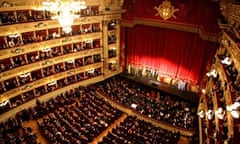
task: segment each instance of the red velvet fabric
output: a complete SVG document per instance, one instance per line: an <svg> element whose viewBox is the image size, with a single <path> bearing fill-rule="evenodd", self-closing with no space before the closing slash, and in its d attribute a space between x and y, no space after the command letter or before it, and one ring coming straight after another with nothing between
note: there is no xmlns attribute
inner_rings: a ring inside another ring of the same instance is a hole
<svg viewBox="0 0 240 144"><path fill-rule="evenodd" d="M166 29L161 29L163 28L145 26L141 25L138 25L133 28L129 28L125 31L126 35L125 39L126 41L126 59L127 65L130 64L142 68L153 69L159 71L160 76L167 77L165 76L184 80L197 84L205 73L206 66L212 59L216 51L217 43L210 42L205 40L201 39L198 34L190 33L181 31Z"/></svg>

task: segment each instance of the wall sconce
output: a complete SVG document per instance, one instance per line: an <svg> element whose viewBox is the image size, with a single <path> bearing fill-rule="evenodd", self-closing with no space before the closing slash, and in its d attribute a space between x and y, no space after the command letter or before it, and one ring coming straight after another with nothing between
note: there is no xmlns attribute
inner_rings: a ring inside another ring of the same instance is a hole
<svg viewBox="0 0 240 144"><path fill-rule="evenodd" d="M216 110L218 111L215 111L215 115L220 119L223 119L225 115L225 110L224 112L223 107L222 109L221 107Z"/></svg>
<svg viewBox="0 0 240 144"><path fill-rule="evenodd" d="M209 72L206 74L208 77L213 76L215 79L217 76L217 72L214 68L213 70Z"/></svg>
<svg viewBox="0 0 240 144"><path fill-rule="evenodd" d="M229 57L226 57L222 60L221 61L222 64L230 65L231 63L231 59Z"/></svg>
<svg viewBox="0 0 240 144"><path fill-rule="evenodd" d="M23 73L19 75L20 78L24 78L30 76L30 73L28 71L27 73Z"/></svg>
<svg viewBox="0 0 240 144"><path fill-rule="evenodd" d="M219 119L223 119L225 115L225 110L224 109L220 107L221 108L218 108L214 113L213 110L208 110L205 114L204 110L200 110L197 114L200 118L204 118L205 116L206 113L206 117L210 120L212 120L214 116L215 113L215 117L216 115Z"/></svg>
<svg viewBox="0 0 240 144"><path fill-rule="evenodd" d="M198 115L200 118L204 118L205 114L204 110L200 110L198 113Z"/></svg>
<svg viewBox="0 0 240 144"><path fill-rule="evenodd" d="M240 113L239 111L240 105L240 103L237 101L235 102L231 105L226 107L227 111L229 111L231 113L232 117L238 119L240 116L239 117Z"/></svg>
<svg viewBox="0 0 240 144"><path fill-rule="evenodd" d="M203 89L201 90L204 95L206 92L206 91L207 90Z"/></svg>
<svg viewBox="0 0 240 144"><path fill-rule="evenodd" d="M210 120L212 120L214 115L213 110L208 110L206 113L207 118Z"/></svg>
<svg viewBox="0 0 240 144"><path fill-rule="evenodd" d="M204 110L200 110L197 114L200 118L204 118L205 116L206 113L206 117L210 120L212 120L214 116L214 114L217 118L223 120L226 115L227 110L229 112L230 112L233 118L238 119L240 117L240 113L239 108L240 108L240 104L237 100L237 102L234 102L232 105L226 106L226 109L221 108L223 107L218 108L215 112L212 110L208 110L205 114Z"/></svg>
<svg viewBox="0 0 240 144"><path fill-rule="evenodd" d="M57 81L53 81L47 84L48 86L52 86L57 84Z"/></svg>
<svg viewBox="0 0 240 144"><path fill-rule="evenodd" d="M47 52L51 51L51 48L44 48L40 51L43 52Z"/></svg>
<svg viewBox="0 0 240 144"><path fill-rule="evenodd" d="M18 33L14 33L16 34L9 34L8 37L11 38L16 38L20 36L20 34Z"/></svg>
<svg viewBox="0 0 240 144"><path fill-rule="evenodd" d="M74 60L68 60L67 63L74 63Z"/></svg>

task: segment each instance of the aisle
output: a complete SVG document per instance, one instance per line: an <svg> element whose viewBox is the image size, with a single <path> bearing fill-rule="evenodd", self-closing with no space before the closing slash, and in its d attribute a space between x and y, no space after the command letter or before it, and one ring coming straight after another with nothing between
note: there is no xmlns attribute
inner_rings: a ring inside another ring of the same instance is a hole
<svg viewBox="0 0 240 144"><path fill-rule="evenodd" d="M47 140L45 139L41 133L36 121L37 120L30 120L28 121L23 123L23 127L28 127L32 128L33 133L36 134L37 138L37 142L41 144L48 144Z"/></svg>
<svg viewBox="0 0 240 144"><path fill-rule="evenodd" d="M112 129L116 128L117 126L127 118L127 114L124 114L124 112L120 118L119 118L105 130L101 133L98 137L94 138L93 142L90 144L97 144L97 143L102 141L103 137L105 137L108 133L112 131Z"/></svg>

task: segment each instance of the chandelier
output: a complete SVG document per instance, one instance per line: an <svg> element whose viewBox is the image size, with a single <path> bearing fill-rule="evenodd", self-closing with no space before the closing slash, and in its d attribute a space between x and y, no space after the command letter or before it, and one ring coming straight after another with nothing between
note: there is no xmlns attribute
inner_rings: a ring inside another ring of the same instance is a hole
<svg viewBox="0 0 240 144"><path fill-rule="evenodd" d="M52 17L50 18L54 19L58 20L58 21L62 28L65 33L70 33L72 30L71 26L76 18L80 17L80 15L79 14L81 9L85 9L86 7L86 1L84 0L80 0L76 1L72 0L47 0L49 1L44 1L42 4L44 10L49 11L52 15Z"/></svg>

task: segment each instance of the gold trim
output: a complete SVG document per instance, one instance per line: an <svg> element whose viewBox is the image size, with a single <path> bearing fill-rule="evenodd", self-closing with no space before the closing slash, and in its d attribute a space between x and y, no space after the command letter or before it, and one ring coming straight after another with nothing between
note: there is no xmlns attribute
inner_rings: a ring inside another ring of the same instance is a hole
<svg viewBox="0 0 240 144"><path fill-rule="evenodd" d="M143 25L155 27L158 27L170 29L182 31L194 33L196 33L204 40L205 40L213 42L218 42L219 38L218 34L212 33L211 33L204 31L203 27L201 26L186 24L177 23L162 21L158 21L151 19L136 18L132 21L129 21L125 20L121 22L121 26L125 27L129 27L131 28L135 26L136 25Z"/></svg>
<svg viewBox="0 0 240 144"><path fill-rule="evenodd" d="M79 58L93 55L97 54L101 54L102 53L102 49L101 48L97 48L95 49L91 49L87 51L81 51L76 53L72 53L51 58L51 59L46 60L33 63L23 66L7 71L0 73L1 81L3 81L9 79L13 77L18 76L19 72L22 72L26 70L31 71L31 72L40 68L43 68L52 65L60 63L65 62L68 60L75 59Z"/></svg>
<svg viewBox="0 0 240 144"><path fill-rule="evenodd" d="M67 76L73 76L78 73L86 72L89 68L95 68L93 69L101 68L101 62L97 63L95 63L93 64L80 67L74 69L75 71L75 73L70 73L70 74L68 73L73 71L72 70L64 71L66 72L57 73L53 75L46 77L43 78L39 80L31 82L31 83L24 85L8 91L2 94L3 97L7 99L10 99L16 96L26 92L32 90L41 86L44 86L48 84L50 80L52 81L56 81L65 78ZM25 88L28 87L27 89Z"/></svg>

